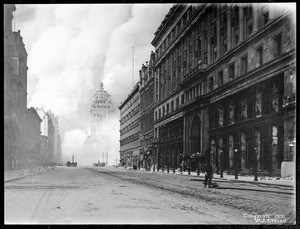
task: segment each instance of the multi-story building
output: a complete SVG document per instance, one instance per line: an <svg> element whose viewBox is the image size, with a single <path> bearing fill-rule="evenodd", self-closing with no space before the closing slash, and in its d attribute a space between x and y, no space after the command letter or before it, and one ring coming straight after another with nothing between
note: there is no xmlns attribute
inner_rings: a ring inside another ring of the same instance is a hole
<svg viewBox="0 0 300 229"><path fill-rule="evenodd" d="M26 145L23 145L23 147L26 147L26 152L25 152L28 165L33 167L39 165L42 161L42 157L40 153L40 148L41 142L40 144L41 139L40 138L41 134L40 127L42 121L37 112L34 108L31 107L30 109L27 109L26 116Z"/></svg>
<svg viewBox="0 0 300 229"><path fill-rule="evenodd" d="M155 78L154 135L157 152L157 159L159 166L166 166L178 167L182 157L189 165L202 155L212 164L216 172L223 170L250 173L257 172L286 176L294 173L293 169L289 170L294 163L295 144L295 22L292 13L284 8L275 8L270 4L231 4L179 4L172 7L156 33L152 42L156 50L156 60L155 65L157 74Z"/></svg>
<svg viewBox="0 0 300 229"><path fill-rule="evenodd" d="M47 134L48 140L47 157L47 163L51 163L55 162L54 145L55 128L54 121L51 117L47 111L48 121L48 136Z"/></svg>
<svg viewBox="0 0 300 229"><path fill-rule="evenodd" d="M103 84L104 83L100 82L98 90L94 93L91 106L90 108L91 122L91 141L93 142L97 142L97 133L101 132L103 125L108 118L109 118L112 113L113 107L112 108L111 96L104 89Z"/></svg>
<svg viewBox="0 0 300 229"><path fill-rule="evenodd" d="M4 132L5 138L4 146L5 168L12 169L24 166L26 160L25 155L25 147L23 147L26 143L26 130L25 125L26 121L27 101L27 53L19 31L14 33L12 29L13 12L16 10L15 5L8 4L4 6L4 124Z"/></svg>
<svg viewBox="0 0 300 229"><path fill-rule="evenodd" d="M54 162L57 164L62 163L62 159L61 150L60 142L59 123L58 117L54 115L51 111L48 111L47 113L52 121L54 128L53 145L54 143L53 150L54 158Z"/></svg>
<svg viewBox="0 0 300 229"><path fill-rule="evenodd" d="M136 169L141 166L139 164L140 162L140 155L139 157L140 151L139 152L140 144L140 100L139 85L139 81L134 88L124 101L123 101L119 107L120 113L120 161L121 165L125 166L132 167Z"/></svg>
<svg viewBox="0 0 300 229"><path fill-rule="evenodd" d="M41 163L45 165L48 161L47 157L48 153L48 118L49 120L46 110L45 112L43 108L36 108L36 110L39 116L42 121L40 126L40 130L41 134L40 135L40 149Z"/></svg>
<svg viewBox="0 0 300 229"><path fill-rule="evenodd" d="M36 110L41 120L42 120L40 128L41 135L40 138L40 152L43 164L55 163L56 164L62 164L61 140L60 137L59 128L58 117L54 115L51 111L47 111L47 112L42 108L36 108Z"/></svg>
<svg viewBox="0 0 300 229"><path fill-rule="evenodd" d="M150 61L143 64L141 69L139 73L140 77L140 86L139 90L140 96L140 161L141 159L140 167L150 169L150 165L154 168L154 161L153 140L153 125L154 113L153 109L154 97L154 71L155 53L151 51Z"/></svg>

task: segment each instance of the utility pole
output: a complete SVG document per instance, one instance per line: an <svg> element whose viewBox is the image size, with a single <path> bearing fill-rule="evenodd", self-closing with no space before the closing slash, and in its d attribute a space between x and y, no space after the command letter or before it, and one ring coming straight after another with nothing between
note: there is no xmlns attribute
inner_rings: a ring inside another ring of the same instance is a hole
<svg viewBox="0 0 300 229"><path fill-rule="evenodd" d="M108 150L106 153L106 166L108 166Z"/></svg>

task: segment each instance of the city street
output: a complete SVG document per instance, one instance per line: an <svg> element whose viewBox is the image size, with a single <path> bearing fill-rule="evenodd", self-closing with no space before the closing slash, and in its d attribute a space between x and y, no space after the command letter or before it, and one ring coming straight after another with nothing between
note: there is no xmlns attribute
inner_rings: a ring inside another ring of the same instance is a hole
<svg viewBox="0 0 300 229"><path fill-rule="evenodd" d="M218 179L219 189L214 189L203 188L204 177L188 176L143 171L127 170L123 168L107 167L100 168L90 167L62 167L51 169L43 173L35 174L22 178L5 182L5 224L283 224L293 224L295 220L295 191L292 187L223 181Z"/></svg>

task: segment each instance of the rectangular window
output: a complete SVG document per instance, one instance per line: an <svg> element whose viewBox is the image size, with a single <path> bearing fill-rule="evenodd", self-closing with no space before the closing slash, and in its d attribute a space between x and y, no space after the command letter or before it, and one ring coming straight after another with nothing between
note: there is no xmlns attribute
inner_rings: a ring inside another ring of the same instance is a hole
<svg viewBox="0 0 300 229"><path fill-rule="evenodd" d="M267 24L269 21L269 12L267 11L266 10L263 14L263 26Z"/></svg>
<svg viewBox="0 0 300 229"><path fill-rule="evenodd" d="M247 69L248 59L246 54L245 56L241 57L241 75L246 74L247 73Z"/></svg>
<svg viewBox="0 0 300 229"><path fill-rule="evenodd" d="M171 101L171 112L173 112L174 108L174 101Z"/></svg>
<svg viewBox="0 0 300 229"><path fill-rule="evenodd" d="M228 68L228 75L229 81L233 80L235 77L235 63L234 62L230 64Z"/></svg>
<svg viewBox="0 0 300 229"><path fill-rule="evenodd" d="M230 124L234 124L235 120L235 114L234 110L235 110L234 102L232 100L229 104L228 109L229 113L228 118L228 123Z"/></svg>
<svg viewBox="0 0 300 229"><path fill-rule="evenodd" d="M12 57L13 69L13 74L15 75L19 75L19 58L17 57Z"/></svg>
<svg viewBox="0 0 300 229"><path fill-rule="evenodd" d="M182 94L181 97L181 104L185 103L184 102L184 94Z"/></svg>
<svg viewBox="0 0 300 229"><path fill-rule="evenodd" d="M218 87L224 86L223 85L223 70L221 70L218 75Z"/></svg>
<svg viewBox="0 0 300 229"><path fill-rule="evenodd" d="M273 53L274 57L276 57L280 55L281 55L282 49L282 35L280 34L274 37L274 48Z"/></svg>
<svg viewBox="0 0 300 229"><path fill-rule="evenodd" d="M209 91L212 91L213 89L213 76L211 76L208 81L208 87Z"/></svg>
<svg viewBox="0 0 300 229"><path fill-rule="evenodd" d="M263 63L263 46L259 46L256 50L257 54L257 67L262 65Z"/></svg>
<svg viewBox="0 0 300 229"><path fill-rule="evenodd" d="M176 98L176 109L180 108L179 107L179 98Z"/></svg>
<svg viewBox="0 0 300 229"><path fill-rule="evenodd" d="M169 103L167 103L166 114L169 114Z"/></svg>

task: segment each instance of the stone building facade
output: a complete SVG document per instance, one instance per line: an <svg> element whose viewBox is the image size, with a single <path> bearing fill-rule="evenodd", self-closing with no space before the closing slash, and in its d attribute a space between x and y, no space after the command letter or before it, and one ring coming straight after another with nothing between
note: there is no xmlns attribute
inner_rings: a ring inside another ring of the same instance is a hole
<svg viewBox="0 0 300 229"><path fill-rule="evenodd" d="M153 165L154 163L154 156L155 154L153 148L153 127L154 113L153 109L154 99L154 70L155 54L153 51L150 56L150 61L143 64L141 69L139 73L140 77L140 87L139 91L140 95L140 161L140 167L150 170L150 165L152 165L152 169L154 169Z"/></svg>
<svg viewBox="0 0 300 229"><path fill-rule="evenodd" d="M6 169L14 169L24 167L27 159L25 154L26 148L26 124L27 100L27 53L19 30L18 32L12 31L12 27L13 13L16 9L15 5L11 4L6 4L4 7L4 163Z"/></svg>
<svg viewBox="0 0 300 229"><path fill-rule="evenodd" d="M120 162L122 166L132 167L136 169L141 166L139 165L140 159L140 102L139 81L135 86L131 92L127 97L121 104L119 107L120 113Z"/></svg>
<svg viewBox="0 0 300 229"><path fill-rule="evenodd" d="M156 160L158 167L177 168L184 163L190 168L195 169L195 165L203 158L212 164L215 172L223 171L254 174L254 171L265 174L288 176L293 170L289 171L288 167L294 165L295 144L295 22L292 14L286 9L273 8L271 4L178 4L172 7L156 33L152 43L156 51L156 59L155 63L156 73L154 83L155 87L154 124L154 144L156 151Z"/></svg>

